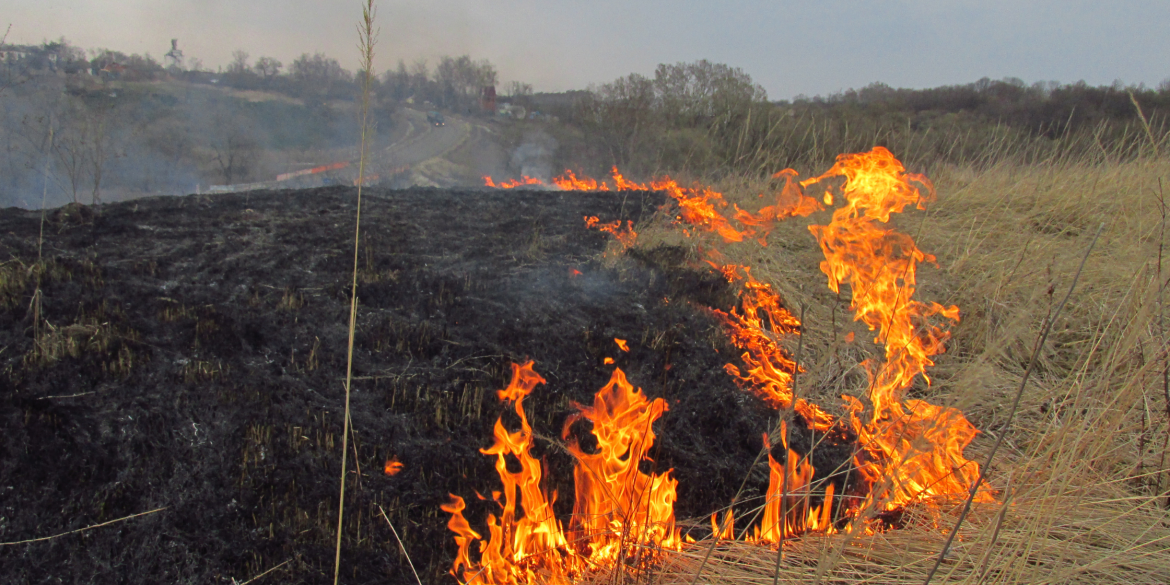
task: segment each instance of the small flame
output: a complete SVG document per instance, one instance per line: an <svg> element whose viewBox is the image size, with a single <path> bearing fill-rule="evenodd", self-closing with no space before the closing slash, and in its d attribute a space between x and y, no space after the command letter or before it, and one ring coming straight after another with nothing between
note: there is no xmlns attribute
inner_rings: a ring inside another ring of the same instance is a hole
<svg viewBox="0 0 1170 585"><path fill-rule="evenodd" d="M522 176L522 178L505 181L501 183L495 183L490 176L483 176L482 178L486 187L505 189L510 189L523 186L539 186L544 185L543 181L537 178L526 176Z"/></svg>
<svg viewBox="0 0 1170 585"><path fill-rule="evenodd" d="M627 220L624 230L620 220L602 224L597 216L586 216L584 220L587 228L595 229L612 234L617 241L621 244L623 252L633 246L636 242L637 234L633 228L633 221Z"/></svg>
<svg viewBox="0 0 1170 585"><path fill-rule="evenodd" d="M624 352L629 352L627 341L623 339L613 338L618 347Z"/></svg>
<svg viewBox="0 0 1170 585"><path fill-rule="evenodd" d="M396 456L393 456L385 462L384 473L388 476L394 476L403 470L404 464L400 462Z"/></svg>

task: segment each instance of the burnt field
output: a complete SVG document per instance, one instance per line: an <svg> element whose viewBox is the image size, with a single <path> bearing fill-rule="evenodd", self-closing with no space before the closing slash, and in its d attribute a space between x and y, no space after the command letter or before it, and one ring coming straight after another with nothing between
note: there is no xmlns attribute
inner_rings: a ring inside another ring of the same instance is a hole
<svg viewBox="0 0 1170 585"><path fill-rule="evenodd" d="M51 539L0 546L0 572L7 583L240 583L278 565L264 580L286 583L331 583L341 457L346 351L356 192L345 187L312 190L146 199L91 209L66 208L46 213L39 261L40 212L0 211L0 320L0 541L7 543L51 536L162 508L154 513ZM737 355L707 307L730 308L737 291L674 248L659 247L604 259L609 235L585 228L584 216L648 221L666 200L654 192L371 191L364 192L346 508L341 574L345 583L415 582L380 509L393 521L424 583L446 583L455 549L441 506L452 492L468 499L467 517L478 530L497 505L474 498L500 489L492 459L477 451L491 444L491 426L506 409L494 392L508 384L511 363L530 358L547 381L525 403L564 516L573 510L572 460L558 438L573 401L587 403L612 374L611 357L649 397L666 397L670 409L656 425L655 464L679 478L678 518L701 519L730 501L756 455L772 409L738 388L721 367ZM750 475L746 496L760 495L768 484L767 467L761 466ZM383 472L391 458L404 463L400 474ZM619 350L613 338L629 340L629 353Z"/></svg>

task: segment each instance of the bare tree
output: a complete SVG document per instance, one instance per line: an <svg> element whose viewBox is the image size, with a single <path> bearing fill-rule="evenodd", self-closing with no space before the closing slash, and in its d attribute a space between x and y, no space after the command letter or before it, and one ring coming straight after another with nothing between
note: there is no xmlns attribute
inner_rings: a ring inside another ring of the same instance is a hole
<svg viewBox="0 0 1170 585"><path fill-rule="evenodd" d="M533 86L530 84L517 81L512 81L508 87L507 95L514 98L519 97L527 97L533 95Z"/></svg>
<svg viewBox="0 0 1170 585"><path fill-rule="evenodd" d="M330 58L323 53L318 52L313 55L303 54L291 64L289 72L295 83L299 86L302 96L311 98L324 99L330 95L335 85L351 82L351 75L340 64L336 59Z"/></svg>
<svg viewBox="0 0 1170 585"><path fill-rule="evenodd" d="M257 132L246 119L237 114L216 116L214 120L210 144L212 153L211 160L218 168L226 185L246 180L251 176L252 170L261 153L261 146L256 137Z"/></svg>
<svg viewBox="0 0 1170 585"><path fill-rule="evenodd" d="M266 82L277 75L278 75L283 65L281 61L271 57L264 56L259 58L256 62L254 68L257 74L261 76Z"/></svg>
<svg viewBox="0 0 1170 585"><path fill-rule="evenodd" d="M249 57L249 53L241 49L238 49L232 52L232 60L228 66L226 71L228 74L241 75L252 72L248 64Z"/></svg>

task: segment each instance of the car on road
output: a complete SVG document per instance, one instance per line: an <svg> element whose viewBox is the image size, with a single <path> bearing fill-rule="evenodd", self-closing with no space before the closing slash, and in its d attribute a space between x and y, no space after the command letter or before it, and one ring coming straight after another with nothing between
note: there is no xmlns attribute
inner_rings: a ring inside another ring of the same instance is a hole
<svg viewBox="0 0 1170 585"><path fill-rule="evenodd" d="M445 122L444 118L441 113L435 111L431 111L427 113L427 122L434 126L444 126Z"/></svg>

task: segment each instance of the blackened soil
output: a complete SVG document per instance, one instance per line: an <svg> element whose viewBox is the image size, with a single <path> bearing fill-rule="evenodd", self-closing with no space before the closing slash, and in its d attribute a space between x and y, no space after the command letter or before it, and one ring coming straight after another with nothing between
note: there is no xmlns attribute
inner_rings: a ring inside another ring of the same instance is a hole
<svg viewBox="0 0 1170 585"><path fill-rule="evenodd" d="M276 566L269 583L331 583L340 471L355 202L353 189L330 189L138 200L101 209L63 208L46 215L42 262L38 262L39 212L0 211L0 503L0 541L11 542L63 533L163 507L160 512L48 540L0 547L0 581L11 583L240 583ZM575 401L587 402L613 371L602 360L611 356L649 396L667 398L670 410L657 424L656 467L673 469L679 483L679 517L702 518L730 501L757 453L771 411L735 386L721 367L736 356L705 306L730 307L736 296L721 280L692 265L680 249L661 248L604 262L607 235L584 228L583 216L647 220L664 201L654 193L463 192L416 190L366 193L363 204L348 480L341 576L344 583L415 582L380 510L385 509L425 583L454 582L447 574L455 547L440 507L452 492L468 499L468 517L482 532L484 516L495 507L474 497L500 488L490 459L477 451L491 444L491 426L504 410L493 391L507 384L510 362L531 358L547 381L525 403L559 495L558 512L572 509L571 460L554 442ZM751 473L748 495L759 495L768 482L765 465ZM390 457L405 464L397 476L383 473ZM620 352L613 338L629 339L630 353Z"/></svg>

